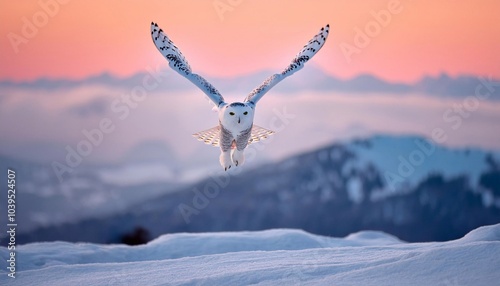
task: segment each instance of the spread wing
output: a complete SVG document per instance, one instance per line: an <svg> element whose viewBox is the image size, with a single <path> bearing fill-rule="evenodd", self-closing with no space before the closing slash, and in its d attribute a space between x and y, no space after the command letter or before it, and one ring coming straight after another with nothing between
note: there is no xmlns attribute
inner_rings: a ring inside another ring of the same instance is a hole
<svg viewBox="0 0 500 286"><path fill-rule="evenodd" d="M217 89L202 77L200 75L193 73L187 61L177 47L159 27L156 23L152 22L151 25L151 35L154 43L160 52L168 61L171 68L186 78L203 91L216 106L224 103L224 99Z"/></svg>
<svg viewBox="0 0 500 286"><path fill-rule="evenodd" d="M220 134L220 126L219 126L193 134L194 137L200 141L204 142L206 144L211 145L217 147L219 146ZM271 135L275 134L275 132L256 125L253 125L248 143L249 144L255 143L266 139Z"/></svg>
<svg viewBox="0 0 500 286"><path fill-rule="evenodd" d="M311 39L296 56L288 66L280 73L275 74L267 78L260 86L256 88L245 98L245 102L251 102L256 104L258 100L274 86L285 78L293 74L302 68L306 62L312 58L323 46L328 36L329 30L329 25L324 26L326 27L321 28L320 32Z"/></svg>

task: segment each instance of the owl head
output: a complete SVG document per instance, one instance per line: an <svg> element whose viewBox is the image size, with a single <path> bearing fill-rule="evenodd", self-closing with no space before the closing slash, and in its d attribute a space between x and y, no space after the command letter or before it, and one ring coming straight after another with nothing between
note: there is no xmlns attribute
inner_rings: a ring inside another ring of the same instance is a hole
<svg viewBox="0 0 500 286"><path fill-rule="evenodd" d="M233 126L239 129L247 128L251 126L253 122L254 112L254 108L247 103L233 102L235 103L228 104L222 107L219 111L219 119L222 124L227 127Z"/></svg>

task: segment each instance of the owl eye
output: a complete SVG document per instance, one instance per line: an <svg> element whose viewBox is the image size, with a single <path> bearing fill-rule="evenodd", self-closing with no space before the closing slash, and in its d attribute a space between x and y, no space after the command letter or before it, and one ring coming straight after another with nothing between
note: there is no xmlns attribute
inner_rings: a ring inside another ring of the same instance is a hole
<svg viewBox="0 0 500 286"><path fill-rule="evenodd" d="M246 111L242 114L247 115L249 113Z"/></svg>
<svg viewBox="0 0 500 286"><path fill-rule="evenodd" d="M229 112L230 115L233 116L236 114L233 112Z"/></svg>

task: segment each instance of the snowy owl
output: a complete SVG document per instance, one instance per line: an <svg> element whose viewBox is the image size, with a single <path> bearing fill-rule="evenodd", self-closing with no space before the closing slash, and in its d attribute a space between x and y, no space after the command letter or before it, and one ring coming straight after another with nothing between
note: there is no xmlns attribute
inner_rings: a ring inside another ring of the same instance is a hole
<svg viewBox="0 0 500 286"><path fill-rule="evenodd" d="M302 49L284 70L267 78L260 86L256 88L241 102L226 103L223 97L216 88L199 75L192 72L191 68L179 49L155 22L151 22L151 33L153 41L160 52L168 61L170 67L190 81L203 91L214 104L218 112L219 124L213 128L193 134L199 140L214 146L219 146L221 150L220 163L225 170L230 169L233 165L240 166L244 163L244 150L248 144L260 141L273 134L274 132L253 124L254 113L257 102L274 86L285 78L291 75L302 68L306 62L312 58L323 46L328 36L329 30L329 24L322 28Z"/></svg>

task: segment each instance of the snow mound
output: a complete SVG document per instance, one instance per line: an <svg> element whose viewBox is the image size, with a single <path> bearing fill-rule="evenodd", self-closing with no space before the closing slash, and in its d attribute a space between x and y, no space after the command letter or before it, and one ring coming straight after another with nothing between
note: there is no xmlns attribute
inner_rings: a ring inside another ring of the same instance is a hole
<svg viewBox="0 0 500 286"><path fill-rule="evenodd" d="M345 239L333 238L314 235L301 230L287 229L274 229L265 231L245 232L193 233L184 233L163 235L147 244L133 247L124 245L99 245L87 243L79 243L75 244L66 242L34 243L21 246L23 255L31 258L23 263L23 268L27 270L58 265L122 262L132 262L172 259L246 251L268 251L291 250L371 245L384 245L393 243L394 237L380 232L378 236L371 239L365 235L358 239L351 236ZM67 253L73 253L72 257L68 257Z"/></svg>
<svg viewBox="0 0 500 286"><path fill-rule="evenodd" d="M418 243L405 243L390 235L375 231L362 231L343 238L333 238L314 235L298 230L281 229L252 232L235 232L164 235L145 245L138 246L108 245L56 242L21 245L16 248L16 279L9 278L6 271L9 252L5 247L0 248L0 285L61 285L247 285L251 284L268 285L286 284L305 285L495 285L500 279L500 225L483 227L471 232L462 239L448 242Z"/></svg>
<svg viewBox="0 0 500 286"><path fill-rule="evenodd" d="M403 241L396 237L392 235L379 231L360 231L362 232L357 232L349 235L345 237L346 240L353 241L362 242L363 245L390 245L394 244L405 243Z"/></svg>
<svg viewBox="0 0 500 286"><path fill-rule="evenodd" d="M466 242L472 242L477 241L475 242L486 241L495 241L500 242L500 224L495 225L487 226L480 227L470 232L460 239L459 240Z"/></svg>
<svg viewBox="0 0 500 286"><path fill-rule="evenodd" d="M231 232L209 233L188 233L165 235L151 242L150 245L160 245L165 250L171 253L173 258L214 254L244 251L264 251L287 250L295 250L324 247L330 242L329 238L310 234L301 230L281 229L251 232Z"/></svg>

